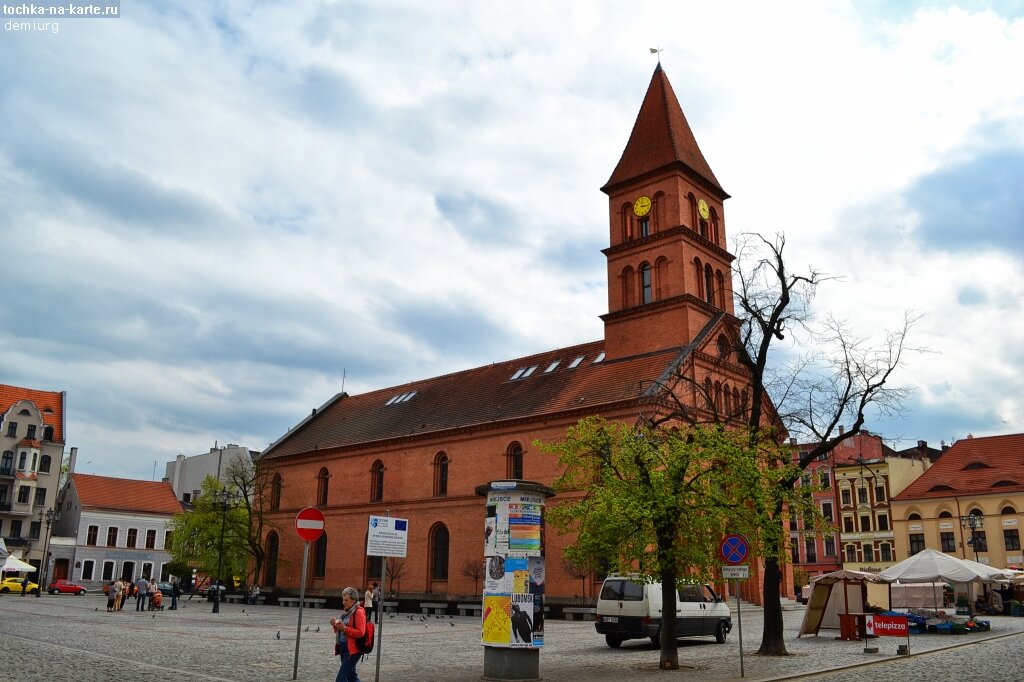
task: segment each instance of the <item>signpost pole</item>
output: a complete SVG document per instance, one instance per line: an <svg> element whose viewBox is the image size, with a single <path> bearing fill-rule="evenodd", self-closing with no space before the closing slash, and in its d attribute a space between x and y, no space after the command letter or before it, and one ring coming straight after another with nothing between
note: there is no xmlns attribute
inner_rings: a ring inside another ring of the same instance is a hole
<svg viewBox="0 0 1024 682"><path fill-rule="evenodd" d="M380 580L381 598L379 606L379 610L376 614L377 624L376 664L375 671L375 682L379 682L379 677L381 656L382 634L381 632L384 620L381 616L384 609L384 603L386 567L387 557L381 557L381 575ZM385 509L385 516L390 518L390 511Z"/></svg>
<svg viewBox="0 0 1024 682"><path fill-rule="evenodd" d="M741 678L744 677L744 663L743 642L742 631L743 633L742 622L742 616L740 595L739 588L739 580L734 580L734 588L736 593L737 601L738 634L739 649L740 655Z"/></svg>
<svg viewBox="0 0 1024 682"><path fill-rule="evenodd" d="M297 671L301 633L302 618L303 612L307 567L310 542L306 541L304 547L302 569L300 580L300 596L297 627L293 667L293 675L292 680L297 680Z"/></svg>

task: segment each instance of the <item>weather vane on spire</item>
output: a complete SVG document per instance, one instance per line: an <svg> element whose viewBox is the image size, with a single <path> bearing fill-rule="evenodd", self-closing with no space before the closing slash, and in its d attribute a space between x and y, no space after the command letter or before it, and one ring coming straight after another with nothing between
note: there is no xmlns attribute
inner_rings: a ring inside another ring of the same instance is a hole
<svg viewBox="0 0 1024 682"><path fill-rule="evenodd" d="M656 54L658 59L658 63L660 66L660 53L664 50L660 48L656 48L652 47L653 48L649 48L650 53L652 54Z"/></svg>

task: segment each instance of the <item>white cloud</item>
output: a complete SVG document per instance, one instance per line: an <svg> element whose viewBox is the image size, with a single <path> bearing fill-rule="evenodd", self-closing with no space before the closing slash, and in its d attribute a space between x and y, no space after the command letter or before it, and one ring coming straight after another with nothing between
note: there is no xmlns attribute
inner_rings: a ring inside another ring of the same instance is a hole
<svg viewBox="0 0 1024 682"><path fill-rule="evenodd" d="M1003 151L1023 153L1024 81L1007 76L1007 65L1024 63L1024 21L1002 8L974 12L935 4L913 13L849 3L644 3L632 8L573 2L473 6L462 3L225 3L215 8L168 3L132 4L118 21L63 22L59 34L10 33L0 45L0 110L9 124L0 133L0 228L5 238L4 289L18 292L2 317L0 366L7 382L69 392L69 440L96 472L148 477L152 460L206 450L215 440L262 448L340 389L358 392L599 337L606 301L603 247L607 239L607 200L600 192L624 146L655 62L647 47L661 47L664 65L707 159L730 194L725 224L729 233L785 231L794 264L809 263L847 279L824 289L817 303L871 336L899 323L906 308L926 313L914 342L940 352L907 365L903 380L919 387L912 438L950 438L950 414L963 413L971 429L1024 430L1021 394L1021 258L993 248L935 251L922 181Z"/></svg>

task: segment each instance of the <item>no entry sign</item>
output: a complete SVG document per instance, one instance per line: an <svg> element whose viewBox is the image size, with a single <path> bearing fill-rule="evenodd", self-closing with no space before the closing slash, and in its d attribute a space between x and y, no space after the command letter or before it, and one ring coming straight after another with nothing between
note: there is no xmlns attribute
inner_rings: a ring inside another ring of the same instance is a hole
<svg viewBox="0 0 1024 682"><path fill-rule="evenodd" d="M313 542L319 539L324 531L325 525L325 516L316 508L307 507L300 511L296 516L295 527L298 534L301 539L307 542Z"/></svg>

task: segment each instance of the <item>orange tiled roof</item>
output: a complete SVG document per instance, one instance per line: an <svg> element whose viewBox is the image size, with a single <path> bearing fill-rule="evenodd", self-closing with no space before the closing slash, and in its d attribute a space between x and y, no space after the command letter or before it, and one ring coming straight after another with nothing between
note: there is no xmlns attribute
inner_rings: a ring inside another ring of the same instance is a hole
<svg viewBox="0 0 1024 682"><path fill-rule="evenodd" d="M602 190L607 192L619 183L668 166L680 164L701 178L724 199L728 197L702 154L669 81L660 64L656 68L624 151L610 178Z"/></svg>
<svg viewBox="0 0 1024 682"><path fill-rule="evenodd" d="M638 400L641 391L688 355L707 336L703 331L692 344L647 354L597 363L592 362L603 351L604 341L599 341L556 350L354 396L340 393L264 451L264 457L277 457L337 447L358 446L389 439L418 436L503 421L584 410L594 414L599 406ZM518 369L536 366L534 372L525 378L511 379ZM416 393L406 401L388 403L391 399L412 392ZM575 368L568 367L579 355L586 358ZM558 366L550 372L546 371L557 360ZM714 326L716 317L704 332Z"/></svg>
<svg viewBox="0 0 1024 682"><path fill-rule="evenodd" d="M898 500L944 497L955 495L1024 492L1024 433L998 436L961 439L944 452L940 458L915 481L893 499Z"/></svg>
<svg viewBox="0 0 1024 682"><path fill-rule="evenodd" d="M83 508L162 514L174 514L184 510L176 497L169 482L153 482L76 473L72 477L72 483Z"/></svg>
<svg viewBox="0 0 1024 682"><path fill-rule="evenodd" d="M60 392L32 389L0 384L0 412L6 412L15 403L22 400L31 400L42 413L44 423L54 428L54 442L64 443L64 394Z"/></svg>

